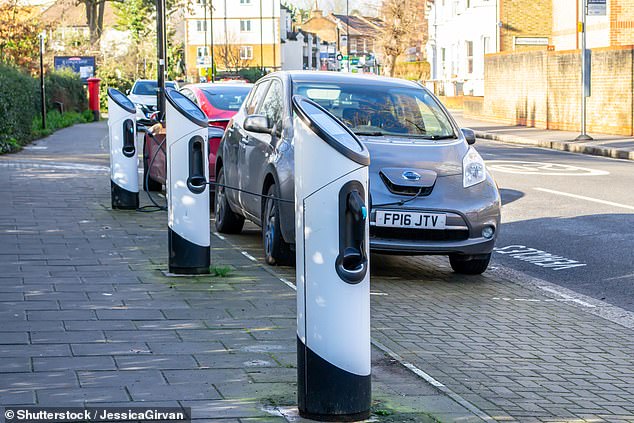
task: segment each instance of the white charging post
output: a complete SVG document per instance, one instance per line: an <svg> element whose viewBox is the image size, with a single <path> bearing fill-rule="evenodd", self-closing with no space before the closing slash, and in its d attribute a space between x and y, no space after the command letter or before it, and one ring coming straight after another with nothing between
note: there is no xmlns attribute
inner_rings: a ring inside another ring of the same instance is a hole
<svg viewBox="0 0 634 423"><path fill-rule="evenodd" d="M370 161L368 150L346 127L327 111L306 97L294 96L293 100L294 130L297 291L298 397L300 416L325 421L355 421L369 418L371 402L370 293L369 251L367 210L368 196L368 168Z"/></svg>
<svg viewBox="0 0 634 423"><path fill-rule="evenodd" d="M166 93L166 117L167 175L166 179L168 211L169 272L176 274L209 274L210 260L210 222L208 176L208 119L201 109L189 99L177 91L171 90Z"/></svg>
<svg viewBox="0 0 634 423"><path fill-rule="evenodd" d="M108 118L110 153L111 183L111 203L113 209L137 209L139 205L138 158L135 142L136 138L136 131L135 118L136 110L134 105L128 97L116 89L108 88L107 92L108 98Z"/></svg>

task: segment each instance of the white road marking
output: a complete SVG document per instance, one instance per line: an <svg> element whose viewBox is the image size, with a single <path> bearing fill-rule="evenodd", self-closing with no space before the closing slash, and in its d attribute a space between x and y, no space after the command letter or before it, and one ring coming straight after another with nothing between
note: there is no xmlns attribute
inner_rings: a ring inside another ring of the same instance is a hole
<svg viewBox="0 0 634 423"><path fill-rule="evenodd" d="M217 232L213 232L213 234L217 237L222 240L225 240L226 238L218 233Z"/></svg>
<svg viewBox="0 0 634 423"><path fill-rule="evenodd" d="M35 168L59 170L77 170L99 172L109 172L111 168L104 166L69 163L55 162L41 162L22 160L9 161L7 160L0 160L0 167L15 167L24 169Z"/></svg>
<svg viewBox="0 0 634 423"><path fill-rule="evenodd" d="M248 259L252 261L257 262L257 259L251 255L247 252L245 251L241 251L241 254L248 258Z"/></svg>
<svg viewBox="0 0 634 423"><path fill-rule="evenodd" d="M522 261L531 263L540 267L548 268L556 271L587 266L587 265L576 260L568 259L562 256L552 254L539 249L531 248L521 245L510 245L503 247L495 247L493 251L499 254L505 255Z"/></svg>
<svg viewBox="0 0 634 423"><path fill-rule="evenodd" d="M389 294L381 292L370 292L370 295L377 296L388 296Z"/></svg>
<svg viewBox="0 0 634 423"><path fill-rule="evenodd" d="M553 190L548 189L544 188L534 187L535 190L548 193L584 200L601 204L608 205L619 208L630 210L634 210L634 206L627 205L613 202L574 194Z"/></svg>
<svg viewBox="0 0 634 423"><path fill-rule="evenodd" d="M289 281L284 278L280 277L277 278L292 289L296 291L297 289L295 285Z"/></svg>
<svg viewBox="0 0 634 423"><path fill-rule="evenodd" d="M561 290L554 288L542 286L540 289L553 294L557 295L566 301L573 302L582 306L590 308L594 308L597 306L584 301L561 292Z"/></svg>
<svg viewBox="0 0 634 423"><path fill-rule="evenodd" d="M608 171L586 168L575 166L556 163L551 163L524 161L496 160L487 160L486 164L490 170L506 173L530 175L559 176L600 176L609 175Z"/></svg>
<svg viewBox="0 0 634 423"><path fill-rule="evenodd" d="M632 274L627 274L620 276L603 279L606 281L618 280L623 279L633 278L634 277L634 273L630 273Z"/></svg>

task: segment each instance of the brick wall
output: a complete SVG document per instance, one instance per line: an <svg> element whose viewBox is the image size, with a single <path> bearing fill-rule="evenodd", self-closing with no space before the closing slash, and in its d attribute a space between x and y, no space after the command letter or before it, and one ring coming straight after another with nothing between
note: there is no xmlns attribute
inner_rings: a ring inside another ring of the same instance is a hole
<svg viewBox="0 0 634 423"><path fill-rule="evenodd" d="M547 37L550 39L552 31L552 0L500 0L499 5L500 20L502 24L500 31L500 41L501 51L526 50L538 49L545 50L546 46L537 47L533 46L514 46L514 37L520 37L524 36L535 37Z"/></svg>
<svg viewBox="0 0 634 423"><path fill-rule="evenodd" d="M610 18L610 43L612 46L621 45L629 45L634 44L634 0L611 0L609 8Z"/></svg>
<svg viewBox="0 0 634 423"><path fill-rule="evenodd" d="M540 51L536 52L502 53L487 55L485 59L485 94L481 112L464 110L468 115L507 124L532 126L540 128L578 131L580 127L581 60L579 51L550 52ZM592 132L627 135L634 135L633 125L634 75L634 46L592 49L592 69L591 73L592 95L587 100L587 131Z"/></svg>

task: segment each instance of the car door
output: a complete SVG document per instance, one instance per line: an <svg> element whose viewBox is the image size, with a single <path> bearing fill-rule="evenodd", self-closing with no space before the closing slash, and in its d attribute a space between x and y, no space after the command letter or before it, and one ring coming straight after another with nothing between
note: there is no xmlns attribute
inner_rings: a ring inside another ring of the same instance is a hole
<svg viewBox="0 0 634 423"><path fill-rule="evenodd" d="M282 81L277 78L272 78L265 96L255 113L267 116L270 128L275 132L271 134L254 133L246 131L247 135L239 152L238 167L243 190L254 193L262 193L263 177L271 156L274 152L276 142L279 138L282 124L284 98ZM260 218L262 201L260 196L242 192L242 206L252 219L258 222Z"/></svg>
<svg viewBox="0 0 634 423"><path fill-rule="evenodd" d="M255 113L265 94L270 80L264 80L255 85L245 103L238 113L233 117L233 124L227 128L224 138L224 161L225 181L228 186L241 188L242 184L240 181L239 168L239 152L243 144L247 142L248 133L244 130L243 125L245 118L250 114ZM228 201L233 205L243 208L241 201L241 194L238 190L226 190Z"/></svg>

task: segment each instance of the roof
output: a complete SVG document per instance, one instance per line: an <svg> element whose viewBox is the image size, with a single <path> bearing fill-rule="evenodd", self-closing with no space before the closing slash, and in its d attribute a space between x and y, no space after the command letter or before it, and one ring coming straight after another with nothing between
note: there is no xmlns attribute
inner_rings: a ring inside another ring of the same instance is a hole
<svg viewBox="0 0 634 423"><path fill-rule="evenodd" d="M336 14L332 14L333 17L342 22L342 24L350 26L350 31L351 35L366 35L373 36L378 34L379 30L378 26L380 26L378 22L382 23L381 19L368 17L369 18L352 15Z"/></svg>
<svg viewBox="0 0 634 423"><path fill-rule="evenodd" d="M410 88L420 88L420 85L414 82L402 79L386 77L368 74L357 74L340 72L318 71L283 71L275 73L287 74L295 82L314 82L325 83L330 82L334 83L381 84L397 87Z"/></svg>
<svg viewBox="0 0 634 423"><path fill-rule="evenodd" d="M86 13L85 4L77 2L76 0L58 0L41 14L41 18L43 22L52 23L64 27L87 27ZM116 16L111 2L105 2L104 17L103 23L104 28L111 27L116 23Z"/></svg>

